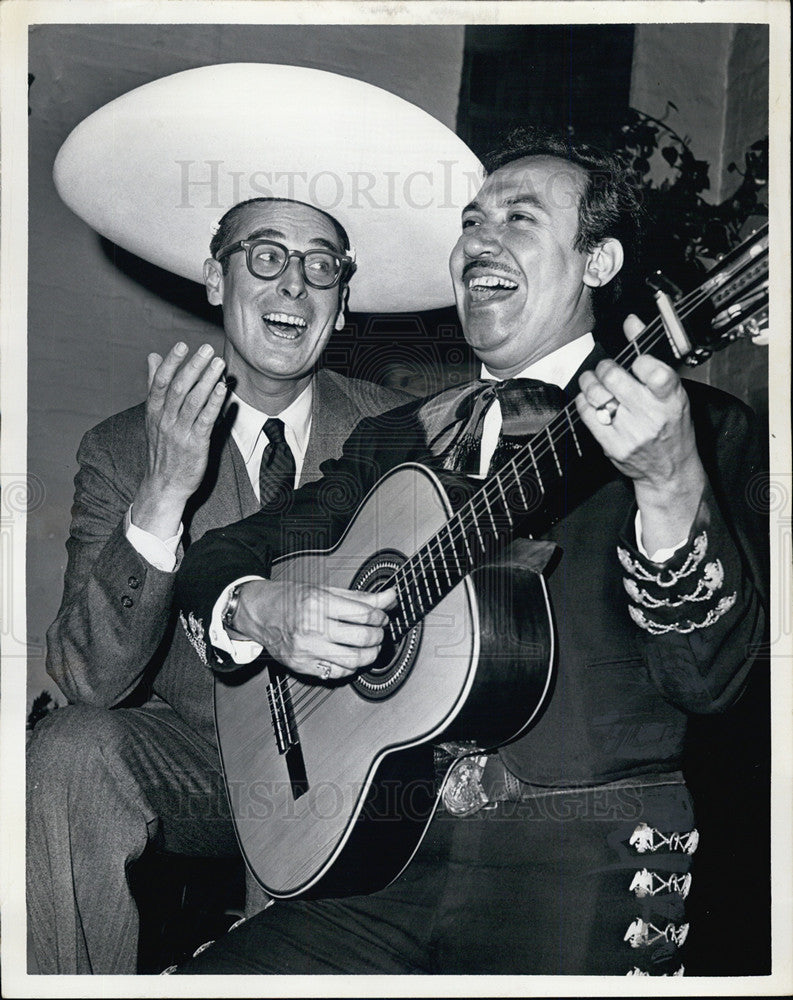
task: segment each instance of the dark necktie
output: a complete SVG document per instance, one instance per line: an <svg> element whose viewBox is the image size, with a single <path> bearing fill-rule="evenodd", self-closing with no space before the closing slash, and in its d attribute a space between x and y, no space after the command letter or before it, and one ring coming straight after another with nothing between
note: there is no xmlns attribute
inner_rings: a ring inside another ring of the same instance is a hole
<svg viewBox="0 0 793 1000"><path fill-rule="evenodd" d="M296 466L294 457L284 435L284 422L277 418L269 418L264 424L264 431L269 441L263 452L259 474L260 504L262 509L274 512L284 510L294 489Z"/></svg>

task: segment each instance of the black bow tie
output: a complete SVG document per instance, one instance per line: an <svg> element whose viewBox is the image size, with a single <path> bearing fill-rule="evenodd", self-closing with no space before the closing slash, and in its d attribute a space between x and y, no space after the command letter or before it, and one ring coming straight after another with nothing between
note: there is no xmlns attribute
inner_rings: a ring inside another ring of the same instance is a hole
<svg viewBox="0 0 793 1000"><path fill-rule="evenodd" d="M459 429L443 461L444 467L469 474L478 472L482 432L485 416L492 402L498 397L502 412L502 429L497 452L514 450L515 446L511 439L528 437L542 429L565 404L565 395L559 387L535 379L521 378L498 382L491 380L478 380L464 387L450 398L451 413L448 420L437 419L440 427L453 422L459 424Z"/></svg>
<svg viewBox="0 0 793 1000"><path fill-rule="evenodd" d="M502 426L497 445L490 462L490 471L496 471L508 462L515 452L522 447L526 439L542 430L565 405L565 397L562 389L557 386L532 379L511 379L497 385L495 390L501 406L502 416Z"/></svg>
<svg viewBox="0 0 793 1000"><path fill-rule="evenodd" d="M495 394L501 404L502 420L502 435L512 437L525 437L538 432L561 410L565 402L564 392L558 386L534 379L522 379L518 378L496 383Z"/></svg>

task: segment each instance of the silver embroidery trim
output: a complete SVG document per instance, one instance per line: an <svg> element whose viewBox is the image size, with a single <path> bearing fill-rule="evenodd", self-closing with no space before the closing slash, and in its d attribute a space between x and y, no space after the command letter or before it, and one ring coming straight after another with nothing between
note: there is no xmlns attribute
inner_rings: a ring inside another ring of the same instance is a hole
<svg viewBox="0 0 793 1000"><path fill-rule="evenodd" d="M691 575L696 569L704 557L708 546L707 533L703 531L694 540L691 551L679 570L662 570L656 574L651 573L643 565L632 558L628 551L618 546L617 551L619 560L626 572L640 580L654 583L660 587L667 588L674 586L679 580Z"/></svg>
<svg viewBox="0 0 793 1000"><path fill-rule="evenodd" d="M645 868L641 870L637 870L628 890L634 892L637 898L644 898L648 896L654 896L660 893L679 894L683 900L688 896L690 890L692 878L690 873L682 874L670 873L666 879L659 873Z"/></svg>
<svg viewBox="0 0 793 1000"><path fill-rule="evenodd" d="M648 852L654 852L662 848L666 848L671 851L680 851L687 854L694 854L697 848L699 840L699 834L696 828L684 833L676 832L665 834L642 821L635 828L629 839L629 844L640 854Z"/></svg>
<svg viewBox="0 0 793 1000"><path fill-rule="evenodd" d="M628 942L632 948L647 947L661 940L665 940L674 944L678 947L682 947L687 937L690 925L686 923L677 926L669 922L664 928L658 928L653 924L637 917L629 926L624 936L623 940Z"/></svg>
<svg viewBox="0 0 793 1000"><path fill-rule="evenodd" d="M215 939L211 939L201 944L193 953L192 957L196 958L200 955L215 943Z"/></svg>
<svg viewBox="0 0 793 1000"><path fill-rule="evenodd" d="M650 976L651 972L639 969L636 965L631 970L626 973L626 976ZM685 966L681 965L679 969L672 973L671 976L685 976ZM662 973L660 977L666 977L671 974L666 973Z"/></svg>
<svg viewBox="0 0 793 1000"><path fill-rule="evenodd" d="M184 612L180 612L180 621L183 627L188 640L198 655L204 667L208 665L207 650L206 643L204 639L204 626L200 619L197 619L191 610L186 620Z"/></svg>
<svg viewBox="0 0 793 1000"><path fill-rule="evenodd" d="M702 576L693 592L682 596L679 600L655 598L631 579L624 578L623 583L626 591L631 599L636 603L648 608L677 608L688 602L702 602L710 599L715 591L722 587L724 579L724 571L720 559L705 565Z"/></svg>
<svg viewBox="0 0 793 1000"><path fill-rule="evenodd" d="M656 635L672 632L683 634L688 634L698 629L706 628L713 624L735 605L737 597L737 591L730 595L722 598L715 607L709 610L702 621L696 622L690 619L668 624L659 623L647 618L639 608L629 605L628 610L632 619L636 624L650 633Z"/></svg>

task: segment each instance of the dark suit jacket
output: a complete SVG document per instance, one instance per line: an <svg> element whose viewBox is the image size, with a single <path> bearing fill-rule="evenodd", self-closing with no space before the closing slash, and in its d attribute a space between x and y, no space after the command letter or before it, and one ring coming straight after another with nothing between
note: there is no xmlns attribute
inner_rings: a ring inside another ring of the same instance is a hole
<svg viewBox="0 0 793 1000"><path fill-rule="evenodd" d="M214 740L212 713L212 678L208 671L202 676L194 670L194 654L179 627L177 631L172 603L175 575L155 569L142 558L124 536L124 518L147 466L143 403L106 420L86 434L78 450L79 471L76 478L63 598L58 615L47 635L47 670L70 701L110 707L117 705L146 683L209 740ZM396 406L408 398L405 394L322 370L315 377L311 432L300 483L318 479L321 462L340 455L343 443L359 420ZM241 456L225 422L219 422L214 435L209 465L204 481L186 509L183 545L186 550L209 529L233 522L254 512L258 505Z"/></svg>
<svg viewBox="0 0 793 1000"><path fill-rule="evenodd" d="M582 468L571 459L566 483L589 483L588 496L572 507L573 487L564 486L555 499L559 521L544 534L559 547L547 574L557 641L557 670L554 690L544 714L529 733L500 752L511 770L524 780L543 785L589 785L628 776L676 770L680 764L688 713L721 711L733 702L743 688L764 624L763 599L767 528L751 496L758 496L762 450L753 431L750 411L732 397L704 385L687 383L700 452L710 479L688 545L664 567L670 573L681 568L696 538L705 532L708 550L696 573L685 576L681 586L663 595L693 589L707 564L719 562L725 575L715 597L735 595L734 605L706 627L652 634L631 619L624 580L629 576L616 556L619 542L631 560L642 561L633 544L634 496L632 486L601 456ZM313 520L319 548L333 543L376 478L401 461L421 461L432 466L421 413L428 401L409 404L395 412L363 422L346 445L342 460L323 465L324 480L296 492L290 512L277 523L257 515L208 535L186 555L179 574L177 602L205 625L215 601L228 582L250 572L267 576L272 560L283 552L284 527ZM701 622L710 605L686 604L686 613ZM215 667L228 666L206 642ZM657 573L658 567L644 560L648 572ZM195 658L195 674L204 669Z"/></svg>

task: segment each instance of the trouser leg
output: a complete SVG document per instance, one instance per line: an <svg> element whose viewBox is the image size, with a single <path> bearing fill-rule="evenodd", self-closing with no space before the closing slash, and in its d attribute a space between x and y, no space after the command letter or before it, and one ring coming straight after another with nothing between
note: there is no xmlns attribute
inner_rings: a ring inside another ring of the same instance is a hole
<svg viewBox="0 0 793 1000"><path fill-rule="evenodd" d="M27 843L27 898L30 971L42 973L135 973L137 965L138 914L127 880L127 869L153 840L170 852L224 856L237 852L215 750L190 731L167 705L158 704L135 709L106 710L74 705L58 710L36 727L28 752Z"/></svg>

